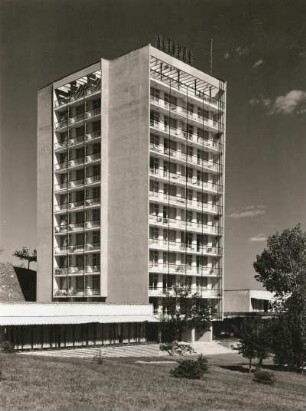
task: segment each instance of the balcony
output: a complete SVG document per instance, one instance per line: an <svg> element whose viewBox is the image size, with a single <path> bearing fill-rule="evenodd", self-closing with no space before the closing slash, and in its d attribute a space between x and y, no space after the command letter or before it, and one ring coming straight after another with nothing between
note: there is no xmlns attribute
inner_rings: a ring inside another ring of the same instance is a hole
<svg viewBox="0 0 306 411"><path fill-rule="evenodd" d="M54 297L59 298L64 298L71 297L75 298L80 297L99 296L100 294L100 289L93 289L88 287L84 289L77 289L71 288L67 290L68 289L59 289L54 291Z"/></svg>
<svg viewBox="0 0 306 411"><path fill-rule="evenodd" d="M71 147L82 145L83 143L88 142L99 139L101 136L101 131L97 130L99 131L94 131L80 136L70 137L68 141L68 139L63 140L62 142L58 142L54 143L54 150L57 152L63 151L67 150L68 146Z"/></svg>
<svg viewBox="0 0 306 411"><path fill-rule="evenodd" d="M77 223L63 224L59 226L54 226L54 230L56 234L63 234L68 232L74 232L92 230L100 228L100 220L91 220L85 222Z"/></svg>
<svg viewBox="0 0 306 411"><path fill-rule="evenodd" d="M203 190L214 193L223 193L223 187L222 185L198 179L197 176L190 177L186 177L186 176L179 173L174 173L166 171L162 169L150 168L150 177L151 177L159 181L162 181L166 183L170 182L184 187L185 187L187 183L187 187L193 189L201 191Z"/></svg>
<svg viewBox="0 0 306 411"><path fill-rule="evenodd" d="M59 192L64 191L76 189L83 187L85 185L92 185L96 184L100 182L101 178L100 173L99 175L95 175L89 176L85 178L76 180L72 180L68 182L60 183L54 185L54 188L55 192Z"/></svg>
<svg viewBox="0 0 306 411"><path fill-rule="evenodd" d="M178 196L171 195L164 193L153 191L150 190L149 195L149 200L153 202L160 203L167 205L172 205L176 207L185 208L187 204L187 209L199 211L210 214L222 214L222 206L217 205L210 203L204 203L196 200L192 200L188 199Z"/></svg>
<svg viewBox="0 0 306 411"><path fill-rule="evenodd" d="M77 244L66 246L59 246L54 248L54 251L56 255L76 254L80 253L95 252L100 251L101 244L99 243L87 243L85 244Z"/></svg>
<svg viewBox="0 0 306 411"><path fill-rule="evenodd" d="M149 272L152 273L170 274L183 275L198 276L219 277L223 274L220 268L200 265L198 266L191 266L183 264L169 263L160 263L153 261L149 261Z"/></svg>
<svg viewBox="0 0 306 411"><path fill-rule="evenodd" d="M171 118L177 118L183 121L187 120L189 124L192 122L196 125L204 127L210 131L218 132L222 132L224 127L222 123L214 121L213 119L205 117L193 112L189 111L184 107L179 105L169 103L164 100L155 98L151 96L150 101L153 108L158 108L160 112L161 110L165 115L169 116L169 112L171 112Z"/></svg>
<svg viewBox="0 0 306 411"><path fill-rule="evenodd" d="M191 287L193 286L189 287L189 295L187 296L191 297L196 294L200 297L202 298L206 298L210 299L211 298L221 298L222 296L220 290L216 289L207 289L207 287ZM149 297L169 297L173 296L173 297L177 295L175 289L176 288L169 286L171 287L150 287L149 290Z"/></svg>
<svg viewBox="0 0 306 411"><path fill-rule="evenodd" d="M163 123L165 122L157 121L150 119L150 125L151 129L161 135L161 136L169 138L169 134L174 139L186 143L186 140L188 140L188 144L200 148L216 153L222 151L222 144L214 139L208 138L206 139L202 137L195 134L190 133L180 128L169 127Z"/></svg>
<svg viewBox="0 0 306 411"><path fill-rule="evenodd" d="M77 102L78 101L86 99L86 97L88 97L101 92L101 79L98 79L95 84L84 84L76 89L77 90L70 91L66 96L62 96L58 97L58 99L54 101L54 108L57 108L62 107L68 104Z"/></svg>
<svg viewBox="0 0 306 411"><path fill-rule="evenodd" d="M217 225L207 224L203 224L199 222L195 222L189 221L173 218L159 216L155 215L149 215L149 224L151 225L170 228L177 229L181 229L181 230L207 234L214 235L222 235L223 231L221 227Z"/></svg>
<svg viewBox="0 0 306 411"><path fill-rule="evenodd" d="M93 275L100 274L100 266L98 265L87 265L83 266L74 266L62 267L58 267L54 269L54 275L57 276L78 275Z"/></svg>
<svg viewBox="0 0 306 411"><path fill-rule="evenodd" d="M75 201L67 202L60 204L55 205L53 210L57 213L58 213L70 210L71 211L77 210L81 208L85 208L85 209L89 208L93 208L101 205L100 197L91 197L93 198L88 198L84 200Z"/></svg>
<svg viewBox="0 0 306 411"><path fill-rule="evenodd" d="M100 161L101 157L101 153L95 153L88 155L85 157L85 161L87 164L90 163L94 163Z"/></svg>
<svg viewBox="0 0 306 411"><path fill-rule="evenodd" d="M159 72L160 71L151 67L150 70L150 75L151 85L155 85L159 88L165 89L166 91L170 91L170 87L171 85L171 90L175 90L176 93L184 98L187 96L202 107L203 102L206 108L211 109L215 111L218 109L223 109L224 103L220 100L209 96L200 91L197 90L192 87Z"/></svg>
<svg viewBox="0 0 306 411"><path fill-rule="evenodd" d="M54 124L54 128L55 130L59 130L64 129L69 126L73 126L80 123L86 121L84 120L89 120L98 116L101 114L101 108L93 108L95 109L88 110L74 116L67 117L61 118L57 121Z"/></svg>
<svg viewBox="0 0 306 411"><path fill-rule="evenodd" d="M101 130L97 130L86 134L85 137L86 141L89 141L94 140L101 137Z"/></svg>
<svg viewBox="0 0 306 411"><path fill-rule="evenodd" d="M217 256L222 254L222 249L219 247L203 245L199 244L183 243L179 241L172 241L155 239L149 238L149 248L151 249L167 251L179 252L200 255L212 255Z"/></svg>

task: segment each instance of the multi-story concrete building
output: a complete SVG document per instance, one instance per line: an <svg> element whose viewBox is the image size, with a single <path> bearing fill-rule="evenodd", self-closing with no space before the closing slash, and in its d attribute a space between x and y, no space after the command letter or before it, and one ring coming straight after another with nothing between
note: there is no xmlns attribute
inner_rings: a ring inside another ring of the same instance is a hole
<svg viewBox="0 0 306 411"><path fill-rule="evenodd" d="M180 284L210 300L218 313L222 314L223 278L223 232L226 84L219 80L149 45L111 61L103 59L40 90L38 102L38 302L63 301L92 301L119 304L153 304L155 313L163 313L163 297L172 293L174 285Z"/></svg>

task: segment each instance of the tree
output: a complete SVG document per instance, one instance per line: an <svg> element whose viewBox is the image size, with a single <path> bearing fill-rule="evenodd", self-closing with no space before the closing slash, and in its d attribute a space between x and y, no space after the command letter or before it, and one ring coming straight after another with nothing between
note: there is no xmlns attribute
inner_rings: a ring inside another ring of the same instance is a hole
<svg viewBox="0 0 306 411"><path fill-rule="evenodd" d="M306 358L306 252L306 233L303 232L299 224L293 228L284 230L281 234L277 233L269 237L267 243L267 248L263 251L261 255L257 255L254 267L257 273L255 277L258 281L262 282L266 289L274 293L277 299L274 305L274 309L278 315L273 321L271 326L273 338L272 341L272 349L275 355L275 361L281 364L286 364L303 370L304 365Z"/></svg>
<svg viewBox="0 0 306 411"><path fill-rule="evenodd" d="M261 367L264 359L268 358L270 355L270 342L269 344L270 335L268 327L265 326L263 322L261 322L254 320L246 320L242 323L239 337L239 341L237 345L234 349L245 358L249 359L249 373L251 373L252 367L252 360L257 358L259 361L257 366Z"/></svg>
<svg viewBox="0 0 306 411"><path fill-rule="evenodd" d="M13 256L20 258L22 260L26 260L28 263L28 270L30 267L30 263L32 262L36 262L37 260L37 250L35 249L34 248L32 252L30 249L30 248L23 246L21 250L16 250L14 251Z"/></svg>
<svg viewBox="0 0 306 411"><path fill-rule="evenodd" d="M170 295L165 298L163 304L164 310L166 314L163 319L162 323L167 342L178 341L182 339L183 332L188 329L200 329L204 332L210 330L213 311L210 304L207 300L202 298L197 294L190 295L190 292L187 288L175 286L172 291L174 295Z"/></svg>

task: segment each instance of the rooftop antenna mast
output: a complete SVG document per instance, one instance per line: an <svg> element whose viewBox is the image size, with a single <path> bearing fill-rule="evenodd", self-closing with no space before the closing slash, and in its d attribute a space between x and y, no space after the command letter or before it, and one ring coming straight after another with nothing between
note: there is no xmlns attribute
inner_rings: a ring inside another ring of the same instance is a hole
<svg viewBox="0 0 306 411"><path fill-rule="evenodd" d="M210 41L210 75L214 74L213 73L213 38L211 38Z"/></svg>

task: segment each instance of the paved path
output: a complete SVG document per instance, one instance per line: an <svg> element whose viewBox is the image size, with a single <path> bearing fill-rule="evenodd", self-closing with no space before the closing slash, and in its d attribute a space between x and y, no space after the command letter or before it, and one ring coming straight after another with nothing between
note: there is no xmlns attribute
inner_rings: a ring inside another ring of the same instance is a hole
<svg viewBox="0 0 306 411"><path fill-rule="evenodd" d="M21 352L20 355L31 355L53 357L78 358L92 358L101 352L101 356L110 358L131 357L168 357L169 355L167 352L159 350L159 344L144 344L142 345L110 346L98 348L100 347L75 348L67 349L48 350ZM208 343L195 343L191 345L199 355L200 354L211 356L211 355L228 354L232 353L232 350L225 347L215 342Z"/></svg>

